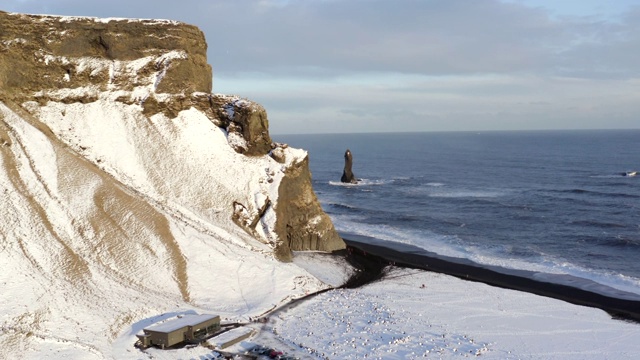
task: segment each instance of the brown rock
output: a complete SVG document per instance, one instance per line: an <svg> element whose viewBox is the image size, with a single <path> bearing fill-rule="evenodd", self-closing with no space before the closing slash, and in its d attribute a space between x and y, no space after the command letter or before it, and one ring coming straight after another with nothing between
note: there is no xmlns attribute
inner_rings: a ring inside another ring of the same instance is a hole
<svg viewBox="0 0 640 360"><path fill-rule="evenodd" d="M0 88L18 102L42 90L72 88L91 85L96 86L101 90L107 90L108 86L114 86L120 89L132 89L145 75L149 75L164 67L166 72L154 91L161 93L173 93L210 92L212 84L211 68L206 61L207 47L203 32L194 26L172 21L134 20L123 19L106 21L90 18L54 17L0 12ZM189 55L184 58L160 58L139 69L129 76L113 77L113 69L103 64L117 65L116 60L125 61L154 56L159 57L171 51L181 52ZM93 59L93 64L86 63L86 59ZM80 62L79 58L85 58L85 63Z"/></svg>
<svg viewBox="0 0 640 360"><path fill-rule="evenodd" d="M308 164L308 156L304 160L288 168L279 188L279 195L277 207L275 208L277 216L276 231L281 241L276 246L276 256L283 261L290 261L292 250L309 250L332 251L346 248L345 244L336 231L330 219L323 211L312 187L311 180L311 175Z"/></svg>
<svg viewBox="0 0 640 360"><path fill-rule="evenodd" d="M353 159L352 154L349 149L347 149L344 155L345 163L342 177L341 178L341 182L346 183L350 183L354 184L358 182L357 178L355 176L352 171L352 167Z"/></svg>
<svg viewBox="0 0 640 360"><path fill-rule="evenodd" d="M266 110L261 105L249 100L240 98L236 96L226 96L214 95L216 98L212 100L218 107L218 117L223 120L224 126L229 134L246 140L243 144L232 143L232 145L237 152L250 156L259 156L268 154L271 150L273 146L268 129L268 120Z"/></svg>

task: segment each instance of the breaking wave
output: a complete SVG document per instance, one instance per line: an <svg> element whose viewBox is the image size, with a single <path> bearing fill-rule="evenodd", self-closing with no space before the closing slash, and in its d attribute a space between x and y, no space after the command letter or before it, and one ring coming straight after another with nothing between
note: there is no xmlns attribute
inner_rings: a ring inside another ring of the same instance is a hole
<svg viewBox="0 0 640 360"><path fill-rule="evenodd" d="M363 179L359 179L357 183L345 183L338 181L329 181L329 184L333 186L355 187L362 186L370 186L383 185L388 184L394 182L394 180L383 180L385 179L377 180Z"/></svg>

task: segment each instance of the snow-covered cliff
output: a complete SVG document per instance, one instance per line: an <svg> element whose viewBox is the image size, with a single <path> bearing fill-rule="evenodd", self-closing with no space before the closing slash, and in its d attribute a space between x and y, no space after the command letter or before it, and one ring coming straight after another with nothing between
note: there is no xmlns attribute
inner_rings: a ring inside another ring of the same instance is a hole
<svg viewBox="0 0 640 360"><path fill-rule="evenodd" d="M219 313L224 317L253 316L287 300L326 286L298 266L278 260L290 260L291 250L336 250L345 246L320 207L311 187L306 152L271 142L265 109L250 101L231 96L211 94L211 68L206 62L206 44L202 32L193 26L170 21L77 18L0 13L0 225L0 355L28 358L44 353L82 358L121 358L137 354L113 354L114 343L130 339L136 331L162 313L177 313L194 310Z"/></svg>

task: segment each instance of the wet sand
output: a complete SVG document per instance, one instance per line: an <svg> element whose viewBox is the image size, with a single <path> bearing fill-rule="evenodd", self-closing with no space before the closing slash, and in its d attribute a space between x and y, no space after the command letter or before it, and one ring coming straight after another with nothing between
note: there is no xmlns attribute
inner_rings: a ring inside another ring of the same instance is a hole
<svg viewBox="0 0 640 360"><path fill-rule="evenodd" d="M494 286L531 293L561 300L574 304L598 308L608 312L613 318L632 321L640 323L640 295L620 291L604 286L594 286L595 283L585 279L571 278L575 286L545 280L553 278L552 274L543 274L531 271L509 269L478 264L466 259L448 257L439 255L411 245L391 242L353 234L341 234L347 246L347 252L352 259L352 265L355 261L362 264L361 269L365 272L372 272L373 278L377 276L383 266L392 265L426 270L453 276L466 280L480 282Z"/></svg>

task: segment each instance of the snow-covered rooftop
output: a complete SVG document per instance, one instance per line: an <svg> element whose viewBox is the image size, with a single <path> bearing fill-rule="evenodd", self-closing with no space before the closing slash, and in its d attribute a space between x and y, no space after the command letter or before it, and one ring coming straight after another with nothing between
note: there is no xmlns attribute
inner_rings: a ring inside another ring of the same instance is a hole
<svg viewBox="0 0 640 360"><path fill-rule="evenodd" d="M254 332L253 328L244 327L240 327L228 331L214 337L208 340L209 343L219 348L228 343L238 339L244 337L248 336Z"/></svg>
<svg viewBox="0 0 640 360"><path fill-rule="evenodd" d="M202 323L219 317L219 315L207 314L199 314L197 315L184 315L180 317L161 323L150 326L144 329L145 331L164 332L170 332L189 326L195 326Z"/></svg>

